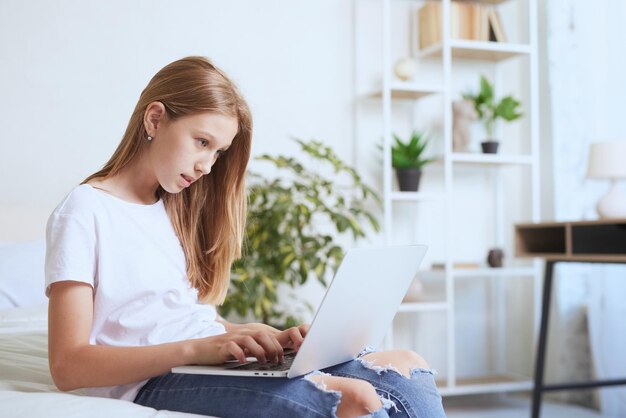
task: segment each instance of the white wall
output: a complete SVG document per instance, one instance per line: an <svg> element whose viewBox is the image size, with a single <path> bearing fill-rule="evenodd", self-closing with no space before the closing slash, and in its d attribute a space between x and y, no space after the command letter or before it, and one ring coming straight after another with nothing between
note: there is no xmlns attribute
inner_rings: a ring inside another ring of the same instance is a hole
<svg viewBox="0 0 626 418"><path fill-rule="evenodd" d="M378 0L261 1L141 0L128 1L66 0L0 0L0 221L0 240L21 240L43 238L46 218L68 191L107 161L120 139L139 94L153 74L164 65L186 55L206 55L233 77L252 107L255 125L253 153L294 153L298 150L287 138L292 136L321 139L334 147L341 157L356 165L370 183L380 189L383 181L375 144L381 138L380 103L353 100L376 87L380 80L380 9ZM456 235L475 241L460 240L454 248L461 260L483 259L488 240L478 224L461 222ZM461 173L467 186L461 220L484 215L476 201L488 197L491 186L484 174ZM432 250L426 263L443 259L442 244L436 219L441 213L435 206L424 207L418 229L427 233ZM407 23L403 8L412 7L408 2L394 2L394 59L409 53ZM446 368L440 344L445 333L435 327L446 322L425 320L433 332L421 341L431 340L432 363L439 369ZM466 371L484 370L489 352L478 343L459 353L471 365ZM432 109L442 110L436 99L424 103L414 120L435 120ZM399 106L399 126L407 129L415 108ZM478 85L472 67L458 86L461 91ZM424 181L424 189L442 187L434 174ZM486 303L480 286L467 290L467 295L477 295L480 304ZM312 290L311 303L319 301L319 291ZM251 166L261 172L268 167L253 162ZM517 138L504 145L515 150ZM398 217L414 216L413 212L399 212ZM483 358L474 362L476 352Z"/></svg>
<svg viewBox="0 0 626 418"><path fill-rule="evenodd" d="M287 139L292 135L307 139L313 137L331 143L340 156L352 161L352 10L350 1L323 0L314 2L294 1L184 1L145 0L129 1L65 0L1 0L0 5L0 187L0 240L23 240L43 237L47 217L69 190L104 164L117 146L141 91L155 72L167 63L187 55L206 55L235 79L252 108L255 126L253 153L273 152L294 153L298 149Z"/></svg>

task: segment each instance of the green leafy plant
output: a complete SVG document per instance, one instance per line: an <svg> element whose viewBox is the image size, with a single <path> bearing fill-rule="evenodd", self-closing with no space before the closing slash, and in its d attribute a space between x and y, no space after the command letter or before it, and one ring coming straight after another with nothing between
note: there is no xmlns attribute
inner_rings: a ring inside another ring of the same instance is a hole
<svg viewBox="0 0 626 418"><path fill-rule="evenodd" d="M316 140L306 141L294 138L307 156L333 170L331 175L324 176L306 167L295 159L283 156L262 155L256 159L273 163L281 174L272 180L253 173L249 174L250 184L246 238L243 257L233 264L229 293L219 312L225 316L234 311L241 317L251 315L265 323L281 329L301 323L300 319L277 307L279 285L286 285L292 288L305 284L310 277L314 277L325 287L327 274L336 271L344 255L344 249L334 241L330 234L332 229L340 235L349 233L355 241L366 236L365 223L375 231L381 230L378 221L368 206L380 206L380 199L376 192L363 183L357 172L338 158L331 148Z"/></svg>
<svg viewBox="0 0 626 418"><path fill-rule="evenodd" d="M399 136L394 133L393 135L395 142L392 147L392 166L397 169L408 169L413 168L420 169L427 164L433 162L434 158L424 158L424 152L428 144L429 140L425 133L414 130L408 141L404 142L402 140Z"/></svg>
<svg viewBox="0 0 626 418"><path fill-rule="evenodd" d="M485 76L481 74L480 85L480 91L477 93L467 93L463 95L464 98L472 101L480 119L483 123L487 134L490 139L493 138L493 130L496 119L501 118L507 121L512 121L521 117L522 113L517 112L520 102L511 95L505 97L498 101L495 99L493 86Z"/></svg>

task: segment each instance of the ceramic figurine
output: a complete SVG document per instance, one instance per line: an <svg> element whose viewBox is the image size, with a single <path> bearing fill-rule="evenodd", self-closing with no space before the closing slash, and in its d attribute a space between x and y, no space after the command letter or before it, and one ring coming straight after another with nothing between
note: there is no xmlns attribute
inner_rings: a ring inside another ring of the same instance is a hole
<svg viewBox="0 0 626 418"><path fill-rule="evenodd" d="M468 149L471 137L470 136L470 124L479 117L472 102L468 100L461 100L459 101L454 101L452 105L453 109L453 152L468 152Z"/></svg>

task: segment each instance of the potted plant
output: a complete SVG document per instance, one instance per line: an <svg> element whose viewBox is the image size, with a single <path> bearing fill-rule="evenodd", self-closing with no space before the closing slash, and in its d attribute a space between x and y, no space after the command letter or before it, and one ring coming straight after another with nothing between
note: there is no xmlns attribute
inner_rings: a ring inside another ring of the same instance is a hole
<svg viewBox="0 0 626 418"><path fill-rule="evenodd" d="M392 165L396 172L399 185L401 191L418 191L422 172L422 168L429 163L435 160L434 158L425 158L424 153L429 140L425 133L414 130L409 140L405 142L394 133L393 135L395 142L392 147Z"/></svg>
<svg viewBox="0 0 626 418"><path fill-rule="evenodd" d="M511 95L505 97L498 101L494 98L494 88L487 78L481 75L480 84L480 90L477 94L471 93L467 93L462 96L466 99L472 101L479 118L483 122L487 136L486 140L481 143L483 153L497 153L499 142L494 138L493 131L495 122L500 118L506 121L512 121L522 116L517 109L521 103Z"/></svg>
<svg viewBox="0 0 626 418"><path fill-rule="evenodd" d="M291 327L303 321L279 306L279 286L288 289L305 284L309 278L314 277L326 287L326 277L331 271L335 272L344 256L344 250L329 233L335 232L335 237L351 234L353 240L364 238L368 230L379 231L379 224L371 209L380 206L380 199L376 192L363 183L359 175L336 156L332 149L318 141L304 141L295 139L305 153L314 160L316 170L308 169L293 157L262 155L256 159L272 163L278 170L276 177L272 179L249 172L250 183L245 245L242 257L233 264L229 294L219 311L225 318L230 314L245 318L251 317L278 328ZM324 164L330 170L326 176L318 173ZM303 304L298 304L299 311L303 312ZM305 304L310 312L313 308Z"/></svg>

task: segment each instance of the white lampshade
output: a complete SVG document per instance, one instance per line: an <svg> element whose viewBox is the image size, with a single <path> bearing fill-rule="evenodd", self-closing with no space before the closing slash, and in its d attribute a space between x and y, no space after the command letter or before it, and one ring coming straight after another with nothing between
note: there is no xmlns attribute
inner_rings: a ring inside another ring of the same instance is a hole
<svg viewBox="0 0 626 418"><path fill-rule="evenodd" d="M626 141L614 141L612 142L601 142L591 144L587 176L594 178L626 178Z"/></svg>

